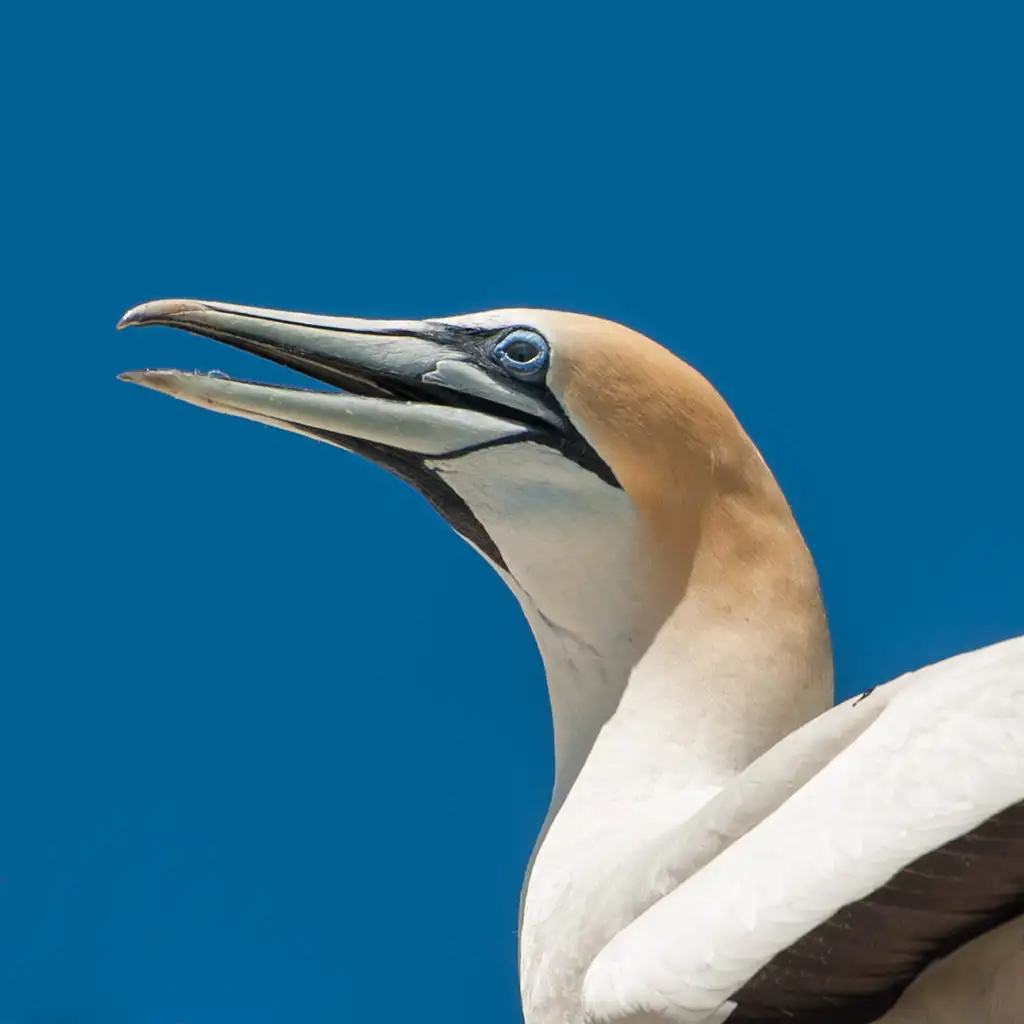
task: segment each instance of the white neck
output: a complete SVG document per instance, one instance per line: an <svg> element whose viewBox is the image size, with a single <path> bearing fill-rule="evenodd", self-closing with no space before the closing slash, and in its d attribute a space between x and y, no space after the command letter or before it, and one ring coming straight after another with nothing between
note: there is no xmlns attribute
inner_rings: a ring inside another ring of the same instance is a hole
<svg viewBox="0 0 1024 1024"><path fill-rule="evenodd" d="M622 697L633 661L620 643L611 652L594 645L592 640L571 631L546 617L527 595L519 592L520 601L537 643L545 668L553 724L555 776L548 818L552 817L561 806L583 767L602 728L616 710ZM510 581L513 590L519 589Z"/></svg>
<svg viewBox="0 0 1024 1024"><path fill-rule="evenodd" d="M525 443L476 452L437 466L488 531L509 567L502 575L524 608L544 661L553 716L556 770L551 806L528 871L521 917L520 970L526 1024L577 1024L580 987L587 967L606 942L648 906L653 893L624 886L624 863L667 831L680 828L710 797L766 749L831 703L831 653L813 565L789 511L766 470L749 486L706 490L659 523L642 520L630 498L543 446ZM660 548L658 530L664 526L671 534Z"/></svg>
<svg viewBox="0 0 1024 1024"><path fill-rule="evenodd" d="M563 773L558 772L553 802L528 870L521 912L520 975L526 1024L561 1024L580 1021L578 999L586 969L603 946L658 898L654 872L630 871L628 861L662 845L661 836L678 830L726 783L789 732L822 711L830 702L831 678L827 647L809 650L805 660L793 659L793 637L767 629L750 632L742 614L733 622L717 622L694 596L684 599L625 681L617 701L608 685L600 708L588 719L574 719L571 732L582 747L586 735L596 734L566 790ZM578 684L579 664L554 664L545 656L556 724L565 707L565 680ZM608 664L600 652L590 652L591 663ZM628 879L651 887L639 890L623 883Z"/></svg>

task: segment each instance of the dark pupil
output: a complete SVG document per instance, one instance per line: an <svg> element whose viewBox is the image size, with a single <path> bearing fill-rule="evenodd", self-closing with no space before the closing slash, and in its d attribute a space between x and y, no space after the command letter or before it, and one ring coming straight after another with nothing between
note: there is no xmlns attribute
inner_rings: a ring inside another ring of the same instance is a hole
<svg viewBox="0 0 1024 1024"><path fill-rule="evenodd" d="M537 348L532 342L516 340L512 342L506 347L505 352L506 356L513 361L519 363L525 363L530 361L537 356Z"/></svg>

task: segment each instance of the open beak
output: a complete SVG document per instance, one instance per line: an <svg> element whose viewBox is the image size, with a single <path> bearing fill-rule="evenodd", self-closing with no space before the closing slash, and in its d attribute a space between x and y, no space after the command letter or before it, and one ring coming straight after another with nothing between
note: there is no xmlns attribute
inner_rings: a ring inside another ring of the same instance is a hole
<svg viewBox="0 0 1024 1024"><path fill-rule="evenodd" d="M343 391L327 392L238 381L223 376L170 370L140 370L121 374L123 379L201 406L329 441L390 466L387 453L442 458L559 429L562 417L545 401L486 371L486 349L501 332L442 321L365 320L269 310L217 302L175 299L144 303L126 312L117 327L166 325L214 339L274 361Z"/></svg>

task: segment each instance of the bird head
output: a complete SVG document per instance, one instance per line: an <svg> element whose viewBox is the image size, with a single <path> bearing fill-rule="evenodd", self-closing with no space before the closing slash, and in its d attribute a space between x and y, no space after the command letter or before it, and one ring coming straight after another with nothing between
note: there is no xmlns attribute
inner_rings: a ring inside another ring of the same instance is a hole
<svg viewBox="0 0 1024 1024"><path fill-rule="evenodd" d="M577 713L605 719L621 695L626 679L688 594L699 607L702 624L774 614L792 600L817 608L817 578L785 501L764 461L724 401L700 374L663 347L623 325L575 313L516 308L425 320L368 320L287 312L208 301L162 299L127 311L118 327L164 325L202 335L279 363L331 387L330 391L274 386L175 370L132 370L121 378L196 405L303 434L366 457L407 481L501 574L523 606L549 670L587 678L586 702L573 686L552 687L552 704L568 718ZM607 698L594 699L603 684Z"/></svg>

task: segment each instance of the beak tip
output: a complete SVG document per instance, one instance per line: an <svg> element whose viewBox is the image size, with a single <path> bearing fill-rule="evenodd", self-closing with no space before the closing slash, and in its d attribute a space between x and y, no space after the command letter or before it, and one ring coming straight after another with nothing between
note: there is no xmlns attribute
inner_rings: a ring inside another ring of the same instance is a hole
<svg viewBox="0 0 1024 1024"><path fill-rule="evenodd" d="M184 299L171 299L146 302L131 308L124 313L116 325L117 331L129 327L165 323L182 314L206 311L208 307L200 301Z"/></svg>
<svg viewBox="0 0 1024 1024"><path fill-rule="evenodd" d="M175 383L182 377L181 371L148 369L121 372L117 376L118 380L130 383L171 395L176 393Z"/></svg>

